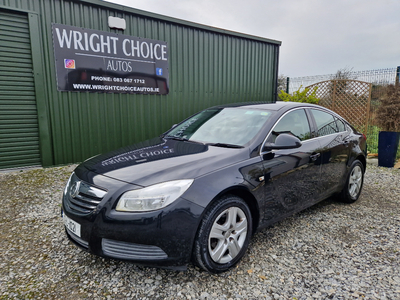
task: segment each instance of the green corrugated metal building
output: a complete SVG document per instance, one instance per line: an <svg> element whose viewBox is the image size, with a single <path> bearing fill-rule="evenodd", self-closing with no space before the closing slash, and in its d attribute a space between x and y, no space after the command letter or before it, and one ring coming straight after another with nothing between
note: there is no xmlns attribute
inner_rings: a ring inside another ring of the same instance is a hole
<svg viewBox="0 0 400 300"><path fill-rule="evenodd" d="M51 166L79 162L91 156L156 136L170 128L175 123L200 110L214 105L240 102L274 102L276 97L278 62L280 42L210 27L97 0L0 0L0 169L30 166ZM81 67L87 63L92 67Z"/></svg>

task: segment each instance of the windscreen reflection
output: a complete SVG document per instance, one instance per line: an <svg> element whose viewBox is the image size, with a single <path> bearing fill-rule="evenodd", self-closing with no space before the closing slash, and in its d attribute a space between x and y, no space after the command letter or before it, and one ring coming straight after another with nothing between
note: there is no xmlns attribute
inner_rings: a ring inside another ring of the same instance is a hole
<svg viewBox="0 0 400 300"><path fill-rule="evenodd" d="M261 129L272 113L270 111L241 108L224 108L222 109L211 109L203 111L187 120L167 133L166 137L170 137L209 144L226 144L242 146L252 140Z"/></svg>

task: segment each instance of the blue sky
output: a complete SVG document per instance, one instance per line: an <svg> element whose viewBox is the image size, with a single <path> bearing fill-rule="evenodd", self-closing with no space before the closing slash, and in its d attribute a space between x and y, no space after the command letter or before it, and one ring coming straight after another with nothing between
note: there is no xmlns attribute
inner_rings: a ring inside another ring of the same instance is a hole
<svg viewBox="0 0 400 300"><path fill-rule="evenodd" d="M151 12L211 26L281 41L279 73L292 77L332 74L341 69L346 68L355 71L370 70L400 66L400 0L262 0L151 0L107 0L111 2Z"/></svg>

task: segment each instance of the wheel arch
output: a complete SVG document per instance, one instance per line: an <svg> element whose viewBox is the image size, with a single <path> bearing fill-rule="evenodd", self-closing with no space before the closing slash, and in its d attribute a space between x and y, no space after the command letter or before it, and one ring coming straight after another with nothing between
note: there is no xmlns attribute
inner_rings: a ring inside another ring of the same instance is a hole
<svg viewBox="0 0 400 300"><path fill-rule="evenodd" d="M363 167L363 169L364 173L365 173L367 165L366 159L364 155L360 153L358 153L358 154L351 157L352 158L348 160L346 170L346 176L344 177L343 178L340 184L340 189L339 187L338 192L342 190L346 183L347 177L348 176L351 169L352 164L357 160L360 161Z"/></svg>
<svg viewBox="0 0 400 300"><path fill-rule="evenodd" d="M259 218L258 204L256 199L248 189L244 186L232 186L222 191L213 198L204 209L199 222L192 248L191 260L194 264L211 273L219 273L225 270L217 268L215 270L208 267L210 266L207 262L211 262L210 257L206 258L203 254L207 252L207 249L202 247L207 243L204 240L204 229L205 221L209 215L209 212L215 212L215 209L221 208L224 204L224 199L228 202L233 200L239 198L247 205L251 215L252 223L252 228L251 232L252 234L247 237L246 245L244 249L247 249L249 243L252 236L258 227ZM233 262L233 264L228 268L232 267L238 263L246 251L242 249L240 252L241 254L238 259L235 256L231 261L226 263L227 264ZM217 264L218 263L214 263L210 265ZM220 265L224 267L224 264Z"/></svg>
<svg viewBox="0 0 400 300"><path fill-rule="evenodd" d="M365 155L361 153L355 153L354 156L353 154L349 160L348 159L347 166L349 172L350 168L354 162L354 161L358 160L362 163L364 171L365 172L367 165L367 163Z"/></svg>
<svg viewBox="0 0 400 300"><path fill-rule="evenodd" d="M360 155L356 157L356 160L358 160L362 163L364 171L365 173L367 165L366 159L364 155Z"/></svg>
<svg viewBox="0 0 400 300"><path fill-rule="evenodd" d="M365 156L359 155L352 160L350 167L349 165L349 170L346 176L346 179L341 191L338 195L338 199L342 202L347 203L353 203L358 200L362 190L363 184L366 165L366 161ZM355 172L354 179L352 173L357 165L362 168L360 177ZM350 178L353 178L351 182L350 183ZM353 195L354 191L357 193ZM353 190L354 185L356 188Z"/></svg>
<svg viewBox="0 0 400 300"><path fill-rule="evenodd" d="M221 201L222 197L229 195L233 195L238 197L242 199L249 207L252 216L252 220L253 234L257 229L259 225L260 215L259 206L257 200L254 196L246 187L240 186L233 186L222 191L214 197L214 199L209 203L204 211L207 211L207 208L217 201Z"/></svg>

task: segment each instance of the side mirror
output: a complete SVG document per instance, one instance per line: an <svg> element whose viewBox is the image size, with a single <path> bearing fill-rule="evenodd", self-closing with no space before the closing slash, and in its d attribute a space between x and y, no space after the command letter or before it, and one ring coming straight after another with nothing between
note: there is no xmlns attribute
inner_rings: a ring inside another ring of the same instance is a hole
<svg viewBox="0 0 400 300"><path fill-rule="evenodd" d="M264 151L284 149L293 149L298 148L302 146L300 139L292 135L284 133L282 133L276 138L275 143L266 143L264 146Z"/></svg>

